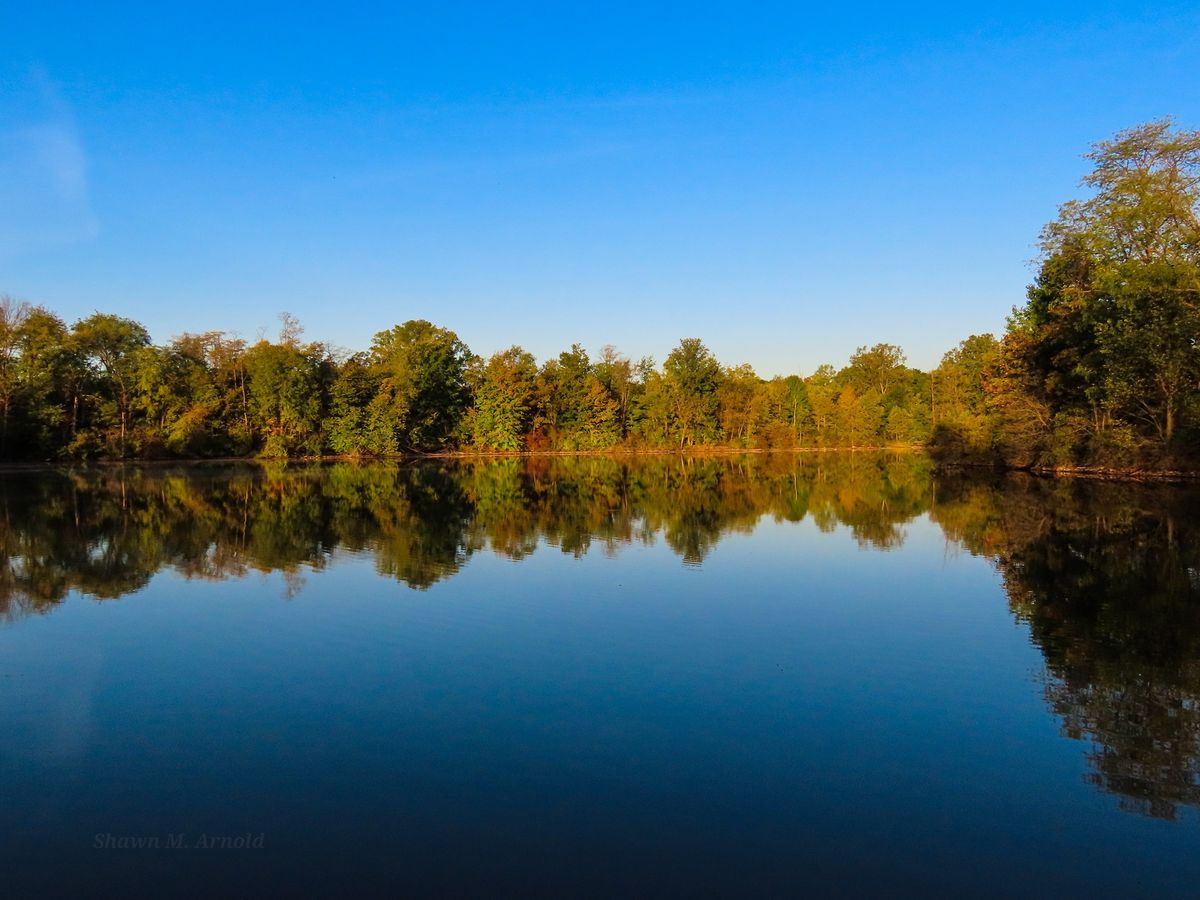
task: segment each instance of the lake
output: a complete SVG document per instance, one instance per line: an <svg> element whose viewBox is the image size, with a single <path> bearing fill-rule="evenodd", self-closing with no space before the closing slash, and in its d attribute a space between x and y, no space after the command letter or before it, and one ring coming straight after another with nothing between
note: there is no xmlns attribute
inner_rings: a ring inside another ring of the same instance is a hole
<svg viewBox="0 0 1200 900"><path fill-rule="evenodd" d="M1194 486L1118 484L986 473L938 474L924 456L812 453L706 457L554 458L321 465L225 464L4 473L0 574L0 844L8 896L102 890L111 896L208 891L281 894L820 895L1195 896L1200 879L1200 493Z"/></svg>

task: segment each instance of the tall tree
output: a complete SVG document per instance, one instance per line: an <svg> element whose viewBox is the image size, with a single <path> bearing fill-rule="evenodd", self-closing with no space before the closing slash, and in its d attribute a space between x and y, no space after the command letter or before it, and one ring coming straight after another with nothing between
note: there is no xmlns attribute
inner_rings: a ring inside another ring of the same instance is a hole
<svg viewBox="0 0 1200 900"><path fill-rule="evenodd" d="M602 348L600 361L595 364L594 369L596 376L617 404L618 424L621 439L626 437L629 432L631 409L638 386L638 368L633 361L622 355L611 345L606 345Z"/></svg>
<svg viewBox="0 0 1200 900"><path fill-rule="evenodd" d="M507 350L493 355L483 371L480 383L475 393L475 405L470 414L468 428L472 443L483 449L514 451L526 448L526 437L532 425L536 395L537 366L533 356L519 347L513 346Z"/></svg>
<svg viewBox="0 0 1200 900"><path fill-rule="evenodd" d="M1176 129L1169 118L1121 132L1114 139L1096 144L1089 156L1094 170L1083 180L1093 196L1063 204L1056 219L1043 229L1041 267L1025 308L1016 312L1006 343L1012 371L1027 374L1025 389L1050 408L1056 429L1063 433L1073 417L1086 424L1093 453L1102 446L1115 418L1144 427L1141 432L1167 450L1174 445L1180 422L1194 402L1200 382L1200 349L1196 344L1200 312L1200 132Z"/></svg>
<svg viewBox="0 0 1200 900"><path fill-rule="evenodd" d="M269 457L283 457L299 454L313 454L321 451L320 426L322 415L322 400L320 362L316 355L292 344L261 341L245 352L245 364L248 377L251 415L262 436L262 454Z"/></svg>
<svg viewBox="0 0 1200 900"><path fill-rule="evenodd" d="M378 445L388 445L391 434L382 437L372 432L369 406L379 390L380 379L371 369L369 357L364 352L350 356L341 362L330 389L330 412L325 427L328 443L333 452L352 455L371 454Z"/></svg>
<svg viewBox="0 0 1200 900"><path fill-rule="evenodd" d="M993 415L988 389L996 373L999 354L999 343L991 333L970 336L944 355L938 367L931 375L930 386L933 439L944 450L952 448L958 453L966 452L983 453L990 450L995 439Z"/></svg>
<svg viewBox="0 0 1200 900"><path fill-rule="evenodd" d="M381 379L380 388L371 404L371 414L378 428L388 434L388 446L376 447L377 452L394 452L398 450L437 450L448 446L470 401L466 373L471 353L454 332L423 320L411 320L375 335L371 351L372 367Z"/></svg>
<svg viewBox="0 0 1200 900"><path fill-rule="evenodd" d="M819 367L805 382L806 393L813 421L814 431L814 441L817 446L826 446L830 443L832 423L838 397L838 391L836 385L836 374L832 366L826 364Z"/></svg>
<svg viewBox="0 0 1200 900"><path fill-rule="evenodd" d="M852 385L847 384L838 397L833 417L834 433L839 443L844 446L870 446L876 443L883 413L882 406L871 396L861 397Z"/></svg>
<svg viewBox="0 0 1200 900"><path fill-rule="evenodd" d="M715 440L718 432L717 407L717 392L722 380L722 368L710 350L697 338L685 338L668 356L664 364L664 377L669 388L668 394L673 407L673 431L681 447Z"/></svg>
<svg viewBox="0 0 1200 900"><path fill-rule="evenodd" d="M116 432L115 449L118 455L125 456L130 420L131 404L140 361L140 351L151 343L149 334L141 324L129 319L109 314L97 313L75 324L72 335L79 354L95 369L102 395L110 399L115 406Z"/></svg>
<svg viewBox="0 0 1200 900"><path fill-rule="evenodd" d="M20 302L9 296L0 296L0 459L7 454L10 423L14 406L21 388L20 369L20 359L22 336L31 308L28 303Z"/></svg>
<svg viewBox="0 0 1200 900"><path fill-rule="evenodd" d="M882 402L890 390L902 377L905 364L905 356L901 348L893 344L879 343L871 347L860 346L851 357L845 373L846 380L853 384L860 395L873 391L876 395L876 399Z"/></svg>
<svg viewBox="0 0 1200 900"><path fill-rule="evenodd" d="M766 411L761 402L760 390L762 382L748 363L725 370L717 391L719 423L725 440L744 446L749 444L758 428L765 419Z"/></svg>

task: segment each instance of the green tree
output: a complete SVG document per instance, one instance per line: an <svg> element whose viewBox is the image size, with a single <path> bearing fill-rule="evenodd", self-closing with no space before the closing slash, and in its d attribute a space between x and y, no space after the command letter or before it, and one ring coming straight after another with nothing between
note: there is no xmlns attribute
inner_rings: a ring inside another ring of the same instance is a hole
<svg viewBox="0 0 1200 900"><path fill-rule="evenodd" d="M835 382L835 372L832 366L826 364L819 367L805 382L806 394L808 400L814 427L814 439L817 446L827 446L831 441L831 427L836 409L838 394Z"/></svg>
<svg viewBox="0 0 1200 900"><path fill-rule="evenodd" d="M580 434L586 429L588 381L593 372L587 351L579 344L573 344L571 349L544 363L537 378L537 424L551 445L561 449L579 449Z"/></svg>
<svg viewBox="0 0 1200 900"><path fill-rule="evenodd" d="M1047 409L1046 446L1060 458L1100 458L1131 425L1164 450L1173 450L1181 426L1193 428L1200 369L1200 349L1196 344L1200 311L1200 132L1178 130L1168 118L1130 129L1097 144L1088 155L1094 170L1083 180L1093 196L1062 205L1058 218L1043 229L1041 266L1025 307L1015 313L1005 340L1004 361L1009 387L1024 392Z"/></svg>
<svg viewBox="0 0 1200 900"><path fill-rule="evenodd" d="M6 295L0 297L0 457L4 457L8 452L10 424L22 388L21 369L21 347L23 330L31 310L31 306Z"/></svg>
<svg viewBox="0 0 1200 900"><path fill-rule="evenodd" d="M261 454L270 457L284 457L299 454L312 454L320 452L321 444L319 428L322 415L322 397L319 358L294 344L260 341L245 352L245 362L248 378L251 416L261 436Z"/></svg>
<svg viewBox="0 0 1200 900"><path fill-rule="evenodd" d="M843 446L872 446L876 444L883 412L879 403L872 397L863 398L857 393L852 385L846 385L839 395L834 412L834 432L839 444Z"/></svg>
<svg viewBox="0 0 1200 900"><path fill-rule="evenodd" d="M718 419L725 440L741 446L748 446L767 414L761 389L762 381L747 363L725 370L717 390Z"/></svg>
<svg viewBox="0 0 1200 900"><path fill-rule="evenodd" d="M149 334L142 325L132 320L109 314L97 313L75 324L72 331L73 341L81 357L93 368L99 387L102 402L115 408L115 413L110 415L106 407L102 412L102 426L116 419L109 438L109 445L120 457L126 454L132 400L141 362L141 351L150 344Z"/></svg>
<svg viewBox="0 0 1200 900"><path fill-rule="evenodd" d="M589 375L585 382L585 393L583 399L583 413L577 433L576 445L579 449L594 450L607 449L616 445L621 437L620 405L596 375Z"/></svg>
<svg viewBox="0 0 1200 900"><path fill-rule="evenodd" d="M640 387L639 366L628 358L623 356L611 345L607 345L602 348L600 361L593 366L595 374L617 405L619 438L624 439L628 434L630 429L632 408Z"/></svg>
<svg viewBox="0 0 1200 900"><path fill-rule="evenodd" d="M995 440L995 425L988 387L994 377L999 360L999 343L992 334L971 335L953 349L945 353L937 369L933 372L930 385L934 443L944 452L981 454L989 451Z"/></svg>
<svg viewBox="0 0 1200 900"><path fill-rule="evenodd" d="M20 327L18 379L22 396L21 416L24 433L24 451L43 457L61 455L75 438L86 374L84 363L70 340L68 330L62 319L47 310L35 306L30 309Z"/></svg>
<svg viewBox="0 0 1200 900"><path fill-rule="evenodd" d="M1104 367L1102 385L1109 399L1132 420L1147 424L1161 443L1169 447L1175 438L1180 418L1194 405L1200 380L1200 348L1196 347L1200 328L1200 265L1158 261L1125 263L1096 281L1100 290L1111 298L1111 314L1097 324L1096 337Z"/></svg>
<svg viewBox="0 0 1200 900"><path fill-rule="evenodd" d="M843 374L844 379L855 388L856 392L862 397L873 392L878 402L883 403L889 392L904 376L905 368L905 356L900 347L891 344L879 343L870 348L860 346L851 357L849 364Z"/></svg>
<svg viewBox="0 0 1200 900"><path fill-rule="evenodd" d="M471 355L465 344L450 330L438 327L425 320L411 320L375 335L371 351L372 368L380 379L380 388L370 404L371 429L385 437L373 446L374 452L395 452L400 449L425 451L443 449L451 443L470 401L466 377Z"/></svg>
<svg viewBox="0 0 1200 900"><path fill-rule="evenodd" d="M473 444L479 448L506 451L524 450L527 435L532 425L536 395L537 367L533 356L519 347L514 346L505 351L494 354L483 371L481 381L475 393L475 405L469 416L468 430Z"/></svg>
<svg viewBox="0 0 1200 900"><path fill-rule="evenodd" d="M715 441L718 433L718 409L717 392L722 380L722 367L708 348L698 338L686 338L668 356L662 369L667 388L665 398L670 405L670 431L680 447Z"/></svg>
<svg viewBox="0 0 1200 900"><path fill-rule="evenodd" d="M379 390L380 380L372 370L369 357L364 352L349 356L341 362L330 388L330 407L325 426L328 444L335 453L354 455L370 454L381 441L380 436L372 433L368 407ZM386 435L381 443L388 443Z"/></svg>

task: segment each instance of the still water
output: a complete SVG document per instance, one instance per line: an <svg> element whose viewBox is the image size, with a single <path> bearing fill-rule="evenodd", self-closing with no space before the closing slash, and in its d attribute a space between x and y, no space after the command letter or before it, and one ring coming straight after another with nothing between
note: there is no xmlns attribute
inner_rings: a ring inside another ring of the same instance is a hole
<svg viewBox="0 0 1200 900"><path fill-rule="evenodd" d="M1135 486L1012 476L936 474L922 456L780 455L717 458L561 459L306 466L210 465L0 474L0 857L5 895L235 893L658 895L919 895L1196 896L1200 872L1200 491L1188 486Z"/></svg>

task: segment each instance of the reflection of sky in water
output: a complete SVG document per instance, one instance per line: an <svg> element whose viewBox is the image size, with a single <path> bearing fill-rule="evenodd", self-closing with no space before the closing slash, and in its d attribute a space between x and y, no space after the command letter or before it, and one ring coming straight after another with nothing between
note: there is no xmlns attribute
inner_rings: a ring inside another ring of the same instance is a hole
<svg viewBox="0 0 1200 900"><path fill-rule="evenodd" d="M18 640L6 640L0 661L3 707L21 713L6 717L6 742L13 752L28 759L45 759L63 767L78 764L85 754L94 723L95 695L101 684L104 661L99 647L85 643L54 647L54 666L47 667L39 654L47 649L40 646L36 654L28 643ZM30 669L37 673L37 677L30 677Z"/></svg>

